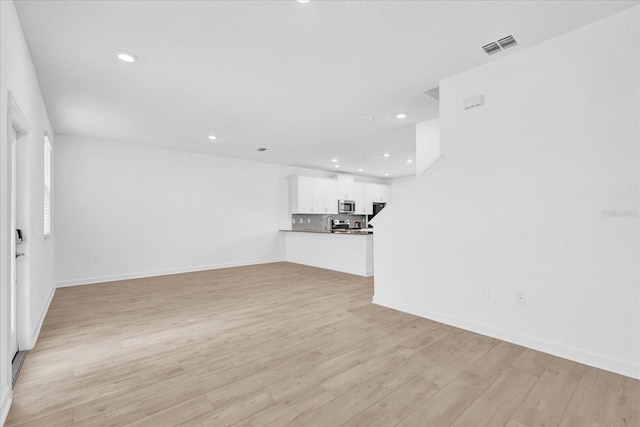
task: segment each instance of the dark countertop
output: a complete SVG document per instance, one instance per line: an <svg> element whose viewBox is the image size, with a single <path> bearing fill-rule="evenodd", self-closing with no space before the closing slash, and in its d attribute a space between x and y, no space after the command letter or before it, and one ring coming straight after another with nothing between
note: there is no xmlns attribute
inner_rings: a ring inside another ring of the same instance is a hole
<svg viewBox="0 0 640 427"><path fill-rule="evenodd" d="M373 235L373 229L369 228L367 229L360 229L338 230L314 229L292 230L281 230L279 231L290 232L316 233L329 234L355 235Z"/></svg>

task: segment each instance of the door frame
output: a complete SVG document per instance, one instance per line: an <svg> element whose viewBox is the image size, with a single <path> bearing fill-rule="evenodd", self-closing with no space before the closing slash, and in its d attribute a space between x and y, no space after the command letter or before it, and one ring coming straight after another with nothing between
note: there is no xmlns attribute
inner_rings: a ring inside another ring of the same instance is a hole
<svg viewBox="0 0 640 427"><path fill-rule="evenodd" d="M19 350L18 335L18 268L18 261L17 256L18 250L17 231L18 227L17 223L18 211L17 207L18 203L18 147L19 133L12 123L8 127L9 134L8 145L9 158L8 159L10 173L8 203L9 210L10 254L9 258L10 266L10 277L8 290L9 302L9 353L7 354L12 361Z"/></svg>
<svg viewBox="0 0 640 427"><path fill-rule="evenodd" d="M2 219L0 223L0 241L4 242L0 246L0 259L1 271L0 283L3 289L0 290L0 312L6 313L2 315L0 333L2 344L2 351L0 352L1 370L9 373L8 378L3 378L6 384L2 384L2 389L7 384L11 387L11 362L14 355L9 354L9 347L5 346L11 338L11 333L9 325L11 314L7 312L11 306L10 299L11 279L11 264L15 257L16 247L10 243L14 240L10 237L15 235L15 230L11 230L13 207L11 197L12 188L15 184L12 178L13 174L12 165L13 148L10 142L12 127L17 133L15 148L17 157L19 152L17 144L25 144L24 138L32 130L14 95L11 91L7 91L7 117L5 133L2 138L6 143L5 158L0 160L7 170L0 175L0 192L3 198L3 206L0 212ZM21 320L19 304L16 304L16 331L19 350ZM18 282L17 294L22 293ZM15 189L24 193L25 187Z"/></svg>

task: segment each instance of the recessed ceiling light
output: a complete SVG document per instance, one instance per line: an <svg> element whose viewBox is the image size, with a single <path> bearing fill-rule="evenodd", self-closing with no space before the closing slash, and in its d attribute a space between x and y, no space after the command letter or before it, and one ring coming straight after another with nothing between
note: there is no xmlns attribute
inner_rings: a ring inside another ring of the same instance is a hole
<svg viewBox="0 0 640 427"><path fill-rule="evenodd" d="M131 63L135 62L137 58L134 54L129 52L123 51L117 51L116 54L118 59L119 59L124 62Z"/></svg>
<svg viewBox="0 0 640 427"><path fill-rule="evenodd" d="M359 168L358 171L359 172L363 172L364 169L363 168Z"/></svg>
<svg viewBox="0 0 640 427"><path fill-rule="evenodd" d="M217 138L217 136L213 135L209 135L208 138L210 140L216 140Z"/></svg>
<svg viewBox="0 0 640 427"><path fill-rule="evenodd" d="M405 113L398 113L396 116L397 119L403 119L407 117L407 114Z"/></svg>
<svg viewBox="0 0 640 427"><path fill-rule="evenodd" d="M336 168L337 168L341 167L337 164L333 166Z"/></svg>
<svg viewBox="0 0 640 427"><path fill-rule="evenodd" d="M407 162L407 163L411 163L414 161L412 159L408 159Z"/></svg>
<svg viewBox="0 0 640 427"><path fill-rule="evenodd" d="M310 2L310 0L297 0L298 3L305 4Z"/></svg>
<svg viewBox="0 0 640 427"><path fill-rule="evenodd" d="M383 175L388 176L389 176L389 173L386 173Z"/></svg>
<svg viewBox="0 0 640 427"><path fill-rule="evenodd" d="M339 161L338 160L337 158L334 158L330 161L335 162Z"/></svg>
<svg viewBox="0 0 640 427"><path fill-rule="evenodd" d="M383 157L387 158L390 157L390 154L388 153L385 153L384 152Z"/></svg>

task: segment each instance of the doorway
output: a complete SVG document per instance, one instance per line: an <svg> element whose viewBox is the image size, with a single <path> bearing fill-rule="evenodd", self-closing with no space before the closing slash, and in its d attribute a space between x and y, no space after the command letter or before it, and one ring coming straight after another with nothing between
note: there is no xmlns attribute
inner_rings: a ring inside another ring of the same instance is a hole
<svg viewBox="0 0 640 427"><path fill-rule="evenodd" d="M4 294L8 299L1 305L8 310L6 319L9 327L3 331L3 348L6 341L6 348L2 353L3 363L10 362L12 367L11 388L15 384L15 380L24 360L26 352L20 351L20 343L19 339L22 315L20 311L21 271L25 271L27 259L23 256L25 252L23 244L26 236L26 230L20 231L21 221L20 202L24 196L25 187L19 181L20 177L19 170L23 163L25 151L22 147L30 129L25 117L15 101L13 94L9 90L8 95L7 146L6 166L8 170L6 176L7 180L3 186L6 190L7 207L2 213L7 215L6 220L3 224L2 234L7 237L2 249L3 262L7 269L3 279L7 285Z"/></svg>

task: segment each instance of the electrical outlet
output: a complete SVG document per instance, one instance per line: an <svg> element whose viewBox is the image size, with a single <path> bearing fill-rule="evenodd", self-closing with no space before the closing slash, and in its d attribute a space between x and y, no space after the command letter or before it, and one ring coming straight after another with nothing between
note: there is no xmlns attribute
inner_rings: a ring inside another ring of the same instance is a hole
<svg viewBox="0 0 640 427"><path fill-rule="evenodd" d="M481 288L481 298L488 299L489 297L489 285L486 285Z"/></svg>
<svg viewBox="0 0 640 427"><path fill-rule="evenodd" d="M520 305L525 305L526 303L526 294L522 292L517 292L516 295L516 303Z"/></svg>
<svg viewBox="0 0 640 427"><path fill-rule="evenodd" d="M102 257L98 255L94 255L93 259L94 263L101 263L102 261Z"/></svg>
<svg viewBox="0 0 640 427"><path fill-rule="evenodd" d="M435 213L437 214L432 214L427 217L427 222L428 226L433 227L443 227L443 214L439 213Z"/></svg>

